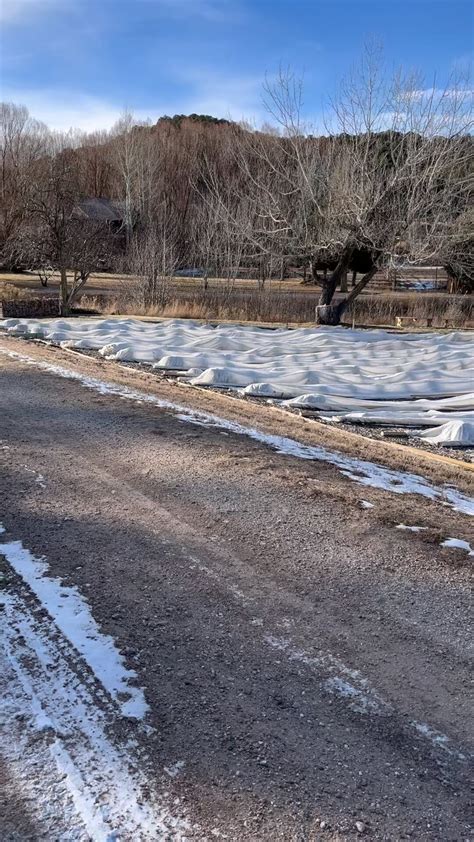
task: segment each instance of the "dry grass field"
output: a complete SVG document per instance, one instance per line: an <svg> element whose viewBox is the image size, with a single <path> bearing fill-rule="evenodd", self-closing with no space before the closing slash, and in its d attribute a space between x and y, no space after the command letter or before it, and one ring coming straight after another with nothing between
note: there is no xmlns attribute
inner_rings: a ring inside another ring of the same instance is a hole
<svg viewBox="0 0 474 842"><path fill-rule="evenodd" d="M110 315L138 315L156 317L248 321L273 324L312 324L320 290L317 286L305 285L299 277L267 281L262 290L255 279L239 278L230 282L224 279L210 278L206 290L202 279L177 277L171 279L164 285L161 304L151 307L144 307L136 294L137 282L132 276L118 273L97 273L90 277L78 302L79 309ZM439 329L474 328L473 296L449 294L443 291L392 290L386 279L381 273L345 314L345 324L393 326L405 329L434 328ZM16 273L0 272L0 299L45 295L50 296L58 294L59 276L55 274L46 287L42 287L37 274L30 272ZM427 270L419 270L412 278L424 277L419 273Z"/></svg>

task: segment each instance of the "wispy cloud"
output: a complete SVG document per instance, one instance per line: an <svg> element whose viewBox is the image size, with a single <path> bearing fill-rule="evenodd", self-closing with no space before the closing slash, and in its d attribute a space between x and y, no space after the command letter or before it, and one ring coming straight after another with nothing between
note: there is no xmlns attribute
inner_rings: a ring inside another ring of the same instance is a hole
<svg viewBox="0 0 474 842"><path fill-rule="evenodd" d="M183 88L183 93L150 101L149 105L136 104L129 98L123 102L97 96L77 89L37 88L5 88L2 93L4 99L26 105L32 116L45 122L50 128L60 131L76 128L86 131L111 128L126 107L132 111L137 121L150 120L154 122L164 114L172 115L178 113L204 113L237 121L244 119L260 123L267 118L261 100L261 78L257 76L228 75L218 74L214 71L199 68L180 70L179 78Z"/></svg>
<svg viewBox="0 0 474 842"><path fill-rule="evenodd" d="M15 23L23 24L28 23L33 19L44 13L55 9L62 8L69 4L70 0L1 0L0 5L0 21L2 24Z"/></svg>
<svg viewBox="0 0 474 842"><path fill-rule="evenodd" d="M110 128L120 116L122 108L99 98L76 91L61 91L45 89L37 90L22 90L9 89L4 92L4 99L25 105L32 116L44 122L51 128L58 131L66 131L72 128L77 128L87 131ZM145 118L140 113L139 118Z"/></svg>
<svg viewBox="0 0 474 842"><path fill-rule="evenodd" d="M162 12L171 17L178 18L200 18L208 22L221 23L227 23L231 20L241 16L243 12L242 8L236 0L139 0L137 1L149 6L153 5L154 9Z"/></svg>
<svg viewBox="0 0 474 842"><path fill-rule="evenodd" d="M437 88L433 87L424 89L414 90L407 91L406 95L407 99L412 99L418 101L426 100L431 98L438 101L443 99L450 100L468 99L474 96L474 89L461 87L448 88Z"/></svg>
<svg viewBox="0 0 474 842"><path fill-rule="evenodd" d="M189 112L206 113L235 120L246 119L261 120L265 115L262 99L262 76L258 75L233 73L223 73L221 69L188 65L184 68L175 68L174 77L180 81L189 92L184 99L182 104L185 111Z"/></svg>

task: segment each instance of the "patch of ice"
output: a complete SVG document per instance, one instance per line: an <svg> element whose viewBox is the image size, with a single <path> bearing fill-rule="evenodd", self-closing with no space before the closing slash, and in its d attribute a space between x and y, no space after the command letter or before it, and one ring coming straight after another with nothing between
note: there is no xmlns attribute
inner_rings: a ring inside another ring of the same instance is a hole
<svg viewBox="0 0 474 842"><path fill-rule="evenodd" d="M270 634L266 634L264 638L265 642L273 648L278 650L283 651L287 650L290 645L291 640L284 638L280 638Z"/></svg>
<svg viewBox="0 0 474 842"><path fill-rule="evenodd" d="M474 551L468 542L461 539L452 538L448 538L442 542L441 541L441 546L444 547L461 549L467 552L469 556L474 556Z"/></svg>
<svg viewBox="0 0 474 842"><path fill-rule="evenodd" d="M127 669L112 637L101 632L90 611L89 606L76 587L63 585L60 579L47 575L49 566L44 559L37 558L24 548L20 540L6 543L0 543L0 552L15 571L30 587L64 635L81 655L103 687L118 704L123 715L139 719L144 717L148 709L142 689L134 686L130 682L136 678L135 671Z"/></svg>
<svg viewBox="0 0 474 842"><path fill-rule="evenodd" d="M10 351L0 348L1 353L58 376L79 382L86 388L96 391L103 395L107 394L154 405L161 409L173 411L184 422L223 429L233 434L245 436L270 447L280 454L311 461L322 461L337 466L342 474L355 482L399 494L414 493L444 504L459 512L474 516L474 500L457 490L447 486L434 486L426 479L416 474L394 470L335 451L331 451L319 446L306 445L289 438L265 433L255 428L248 427L212 414L200 411L124 386L90 377L79 372L32 358L14 351Z"/></svg>
<svg viewBox="0 0 474 842"><path fill-rule="evenodd" d="M363 509L369 509L374 508L374 504L370 502L365 500L361 500L360 502Z"/></svg>

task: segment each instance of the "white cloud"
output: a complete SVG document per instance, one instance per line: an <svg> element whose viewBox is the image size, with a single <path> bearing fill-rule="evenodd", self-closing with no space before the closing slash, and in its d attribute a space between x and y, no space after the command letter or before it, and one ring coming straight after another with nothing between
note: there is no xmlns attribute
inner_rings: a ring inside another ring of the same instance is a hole
<svg viewBox="0 0 474 842"><path fill-rule="evenodd" d="M11 23L20 23L29 22L33 17L56 8L62 7L70 1L68 0L1 0L0 5L0 21L2 24Z"/></svg>
<svg viewBox="0 0 474 842"><path fill-rule="evenodd" d="M174 18L187 18L192 17L199 18L212 23L228 23L234 20L242 20L243 10L235 0L133 0L131 2L140 3L144 6L148 5L167 16ZM29 22L33 17L55 9L62 11L77 4L78 0L0 0L0 22L5 23L13 22L18 23ZM112 5L113 0L96 0L97 3L104 5L109 1Z"/></svg>
<svg viewBox="0 0 474 842"><path fill-rule="evenodd" d="M142 0L142 2L153 4L157 9L161 10L170 16L183 18L192 16L201 18L209 22L219 23L242 17L242 9L232 0Z"/></svg>
<svg viewBox="0 0 474 842"><path fill-rule="evenodd" d="M27 106L32 117L42 121L54 130L65 131L74 128L89 131L111 128L123 112L125 105L139 122L150 119L153 123L164 114L172 115L178 113L203 113L238 121L244 119L260 123L267 118L261 100L261 77L230 76L225 77L217 71L189 70L183 73L182 68L178 79L185 85L186 93L175 97L170 95L169 99L158 100L147 108L134 108L134 101L117 102L75 90L41 89L24 89L4 88L2 95L3 99Z"/></svg>
<svg viewBox="0 0 474 842"><path fill-rule="evenodd" d="M175 68L174 78L186 86L189 91L181 103L175 103L173 112L189 113L193 112L210 114L217 117L229 118L237 121L243 119L260 122L268 117L265 111L262 100L262 76L224 74L220 69L214 69L188 66Z"/></svg>
<svg viewBox="0 0 474 842"><path fill-rule="evenodd" d="M123 109L99 98L72 91L61 92L53 90L17 90L11 89L2 92L5 100L12 101L16 103L26 105L32 117L41 120L54 130L66 131L72 128L78 128L88 132L101 128L110 128L119 117Z"/></svg>
<svg viewBox="0 0 474 842"><path fill-rule="evenodd" d="M432 98L436 101L439 101L443 99L451 100L455 100L471 98L474 96L474 90L460 86L459 87L449 88L437 88L433 87L431 88L410 90L406 92L406 98L420 101Z"/></svg>

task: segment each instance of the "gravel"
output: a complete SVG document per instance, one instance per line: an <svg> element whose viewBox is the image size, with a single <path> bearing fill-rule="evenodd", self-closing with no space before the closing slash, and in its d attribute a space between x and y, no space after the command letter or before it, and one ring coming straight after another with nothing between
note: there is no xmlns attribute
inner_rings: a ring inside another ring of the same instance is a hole
<svg viewBox="0 0 474 842"><path fill-rule="evenodd" d="M330 465L282 456L247 438L181 421L166 411L95 392L15 360L1 358L0 426L2 470L0 479L1 517L8 540L21 539L33 553L46 556L52 572L87 595L94 617L105 633L112 635L145 689L153 732L141 737L142 761L152 790L157 771L178 770L169 787L196 826L191 837L249 840L354 839L361 835L376 839L469 839L466 757L470 746L470 714L467 700L470 602L468 559L438 545L443 534L468 539L468 518L424 499L357 487ZM96 361L69 355L69 365L91 372ZM115 727L115 740L128 740L130 726L125 719ZM393 529L400 522L428 527L416 534ZM43 489L25 466L44 477ZM362 497L375 504L373 509L361 510ZM167 394L169 383L152 381ZM137 373L121 371L131 384ZM37 348L55 360L55 351Z"/></svg>

